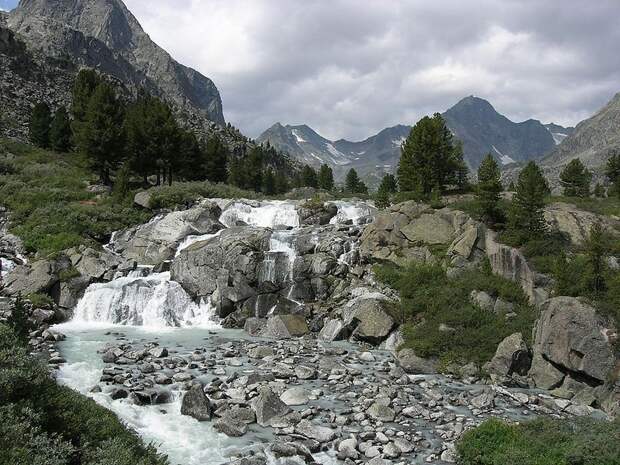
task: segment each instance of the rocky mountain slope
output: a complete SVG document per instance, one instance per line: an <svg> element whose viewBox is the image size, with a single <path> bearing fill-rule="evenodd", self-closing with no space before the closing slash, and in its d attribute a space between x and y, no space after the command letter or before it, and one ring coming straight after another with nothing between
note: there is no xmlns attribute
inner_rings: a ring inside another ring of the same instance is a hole
<svg viewBox="0 0 620 465"><path fill-rule="evenodd" d="M610 102L590 118L578 124L574 130L547 156L541 160L540 164L552 188L557 191L559 187L559 174L564 166L574 159L579 158L594 174L593 182L603 182L605 166L610 155L620 150L620 92L612 98ZM509 167L503 174L502 178L506 183L517 178L520 166Z"/></svg>
<svg viewBox="0 0 620 465"><path fill-rule="evenodd" d="M571 132L572 128L564 128L553 123L545 126L535 119L516 124L497 112L488 101L475 97L468 97L463 99L443 114L449 127L458 139L463 142L464 157L471 170L476 169L482 159L487 153L491 153L504 165L516 162L539 158L548 153L558 143ZM411 126L399 125L386 129L362 141L354 142L345 140L331 141L323 137L306 125L293 126L277 123L258 137L257 142L267 142L304 163L317 167L325 162L334 169L337 178L341 180L350 168L354 168L373 185L384 173L396 171L401 146L411 130Z"/></svg>
<svg viewBox="0 0 620 465"><path fill-rule="evenodd" d="M143 87L174 104L178 109L193 115L202 116L220 125L224 124L221 99L217 89L212 81L198 72L180 64L151 40L131 13L120 0L22 0L17 8L10 13L8 25L32 47L42 50L47 56L68 59L82 66L94 67L117 77L127 85Z"/></svg>

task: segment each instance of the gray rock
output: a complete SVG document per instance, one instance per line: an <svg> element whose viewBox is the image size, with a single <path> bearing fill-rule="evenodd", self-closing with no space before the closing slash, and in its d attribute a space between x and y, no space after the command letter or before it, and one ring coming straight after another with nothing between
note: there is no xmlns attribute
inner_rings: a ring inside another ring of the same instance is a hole
<svg viewBox="0 0 620 465"><path fill-rule="evenodd" d="M309 397L308 393L305 388L300 386L296 386L288 389L281 394L280 398L283 403L289 406L295 406L304 405L309 402Z"/></svg>
<svg viewBox="0 0 620 465"><path fill-rule="evenodd" d="M385 422L393 422L395 418L395 413L393 409L379 402L375 402L368 408L367 413L369 416L375 420Z"/></svg>
<svg viewBox="0 0 620 465"><path fill-rule="evenodd" d="M255 413L257 423L262 426L270 426L271 422L279 420L291 410L289 408L270 388L266 387L260 390L258 396L253 401L251 406Z"/></svg>
<svg viewBox="0 0 620 465"><path fill-rule="evenodd" d="M194 384L183 396L181 408L181 414L190 416L200 421L210 421L212 417L212 412L213 412L211 404L204 392L202 385L198 384Z"/></svg>
<svg viewBox="0 0 620 465"><path fill-rule="evenodd" d="M247 424L234 418L228 416L224 416L213 423L213 426L215 430L224 434L230 437L238 437L242 436L246 434L248 429Z"/></svg>
<svg viewBox="0 0 620 465"><path fill-rule="evenodd" d="M276 315L269 318L265 326L260 332L260 336L275 339L286 339L303 336L309 332L309 330L305 318L301 315Z"/></svg>
<svg viewBox="0 0 620 465"><path fill-rule="evenodd" d="M499 344L495 354L491 361L486 364L484 368L489 374L504 377L509 376L515 373L522 376L526 375L530 368L531 362L531 358L521 333L516 333L507 337Z"/></svg>
<svg viewBox="0 0 620 465"><path fill-rule="evenodd" d="M326 321L318 335L318 338L321 340L330 342L344 339L349 336L346 334L349 332L343 321L340 319L330 319Z"/></svg>
<svg viewBox="0 0 620 465"><path fill-rule="evenodd" d="M333 440L336 436L336 432L331 428L315 424L308 420L301 420L295 427L295 431L300 434L308 438L313 439L321 443L325 443Z"/></svg>
<svg viewBox="0 0 620 465"><path fill-rule="evenodd" d="M149 350L149 354L155 358L163 358L168 356L168 351L165 347L161 347L157 346L159 347L154 347L150 349Z"/></svg>
<svg viewBox="0 0 620 465"><path fill-rule="evenodd" d="M134 197L134 204L142 208L146 209L150 209L151 193L152 192L146 191L141 191L137 193L136 193Z"/></svg>
<svg viewBox="0 0 620 465"><path fill-rule="evenodd" d="M495 304L495 299L487 293L483 291L477 291L475 290L471 292L470 297L471 302L479 307L483 310L488 311L493 311Z"/></svg>
<svg viewBox="0 0 620 465"><path fill-rule="evenodd" d="M346 306L342 309L345 325L355 328L351 334L354 339L377 345L387 338L396 324L387 311L389 302L384 295L363 294L347 303Z"/></svg>
<svg viewBox="0 0 620 465"><path fill-rule="evenodd" d="M432 360L422 358L416 355L412 349L405 349L398 351L397 360L400 366L409 374L431 374L437 372L436 362Z"/></svg>

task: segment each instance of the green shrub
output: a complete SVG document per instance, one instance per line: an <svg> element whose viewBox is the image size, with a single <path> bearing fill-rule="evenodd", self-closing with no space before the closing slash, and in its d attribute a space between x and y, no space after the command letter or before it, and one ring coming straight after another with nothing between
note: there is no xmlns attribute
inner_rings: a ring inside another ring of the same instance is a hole
<svg viewBox="0 0 620 465"><path fill-rule="evenodd" d="M53 299L49 296L45 294L38 293L27 294L26 298L31 302L34 307L48 307L53 305L54 303Z"/></svg>
<svg viewBox="0 0 620 465"><path fill-rule="evenodd" d="M80 276L80 275L79 271L73 266L71 267L61 271L59 274L59 278L61 282L66 282L72 279L73 278Z"/></svg>
<svg viewBox="0 0 620 465"><path fill-rule="evenodd" d="M467 363L472 361L479 364L488 361L493 355L499 342L510 334L521 332L525 339L529 338L536 315L519 286L512 282L492 274L488 264L454 278L448 278L442 267L435 264L420 264L414 263L402 269L393 265L376 266L374 272L378 280L398 290L401 298L400 307L393 312L404 325L404 347L412 348L422 357L436 356L447 362ZM515 304L515 317L507 320L504 316L477 307L470 302L470 293L474 290L483 290L493 296Z"/></svg>
<svg viewBox="0 0 620 465"><path fill-rule="evenodd" d="M145 446L135 432L126 429L114 413L100 406L94 401L67 387L58 386L49 375L47 367L30 354L8 326L0 324L0 463L19 465L84 465L88 464L107 465L167 465L168 461L151 446Z"/></svg>
<svg viewBox="0 0 620 465"><path fill-rule="evenodd" d="M253 191L247 191L225 184L213 184L209 182L181 182L168 186L164 186L153 188L149 191L151 195L150 203L149 207L153 209L160 209L164 208L171 209L188 205L200 198L249 198L247 199L261 198L260 194Z"/></svg>
<svg viewBox="0 0 620 465"><path fill-rule="evenodd" d="M509 424L497 419L489 419L476 428L466 432L457 444L460 465L620 465L620 419L611 422L591 419L565 419L561 420L539 419L517 425Z"/></svg>

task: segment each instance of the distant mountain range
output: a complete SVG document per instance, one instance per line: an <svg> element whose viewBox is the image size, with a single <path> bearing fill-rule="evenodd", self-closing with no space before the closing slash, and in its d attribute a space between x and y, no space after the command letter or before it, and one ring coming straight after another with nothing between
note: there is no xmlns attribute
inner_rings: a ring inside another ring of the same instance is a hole
<svg viewBox="0 0 620 465"><path fill-rule="evenodd" d="M535 119L516 124L497 112L487 100L471 96L463 99L443 114L448 126L456 137L463 142L464 158L471 170L475 170L484 156L491 152L502 165L539 158L550 152L554 147L572 132L573 128L565 128L555 124L544 125ZM298 160L316 167L324 163L330 165L334 170L337 178L341 179L350 168L355 168L361 176L373 183L379 179L387 172L394 172L398 163L402 143L409 134L412 126L400 125L384 129L377 134L359 142L353 142L342 139L335 141L328 140L306 125L284 125L277 123L258 136L257 142L263 143L267 142Z"/></svg>

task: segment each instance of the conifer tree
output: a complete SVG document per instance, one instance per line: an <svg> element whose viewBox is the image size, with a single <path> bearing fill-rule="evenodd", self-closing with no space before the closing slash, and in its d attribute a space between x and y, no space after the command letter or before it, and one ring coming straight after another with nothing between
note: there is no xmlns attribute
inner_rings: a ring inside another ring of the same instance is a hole
<svg viewBox="0 0 620 465"><path fill-rule="evenodd" d="M498 164L492 155L488 154L482 161L478 170L478 183L476 191L478 200L483 218L488 221L495 222L500 220L500 213L498 208L498 204L502 187L500 180L500 172Z"/></svg>
<svg viewBox="0 0 620 465"><path fill-rule="evenodd" d="M74 122L80 123L85 120L90 99L98 85L102 82L102 79L95 70L89 69L83 69L77 74L72 91L72 111Z"/></svg>
<svg viewBox="0 0 620 465"><path fill-rule="evenodd" d="M396 179L393 174L385 174L382 179L379 189L383 189L385 191L390 194L398 192L398 187Z"/></svg>
<svg viewBox="0 0 620 465"><path fill-rule="evenodd" d="M613 153L608 160L605 173L607 177L612 185L614 193L620 198L620 154L616 153Z"/></svg>
<svg viewBox="0 0 620 465"><path fill-rule="evenodd" d="M262 149L259 147L253 147L244 161L244 169L246 170L246 174L245 178L247 183L244 188L252 189L257 192L260 192L263 186L263 168L264 162Z"/></svg>
<svg viewBox="0 0 620 465"><path fill-rule="evenodd" d="M357 173L355 169L351 168L348 172L345 179L345 191L349 193L358 193L360 186L360 181Z"/></svg>
<svg viewBox="0 0 620 465"><path fill-rule="evenodd" d="M607 238L600 222L596 222L591 227L585 246L589 268L588 287L596 294L604 290L606 286L604 277L605 267L605 256L608 248Z"/></svg>
<svg viewBox="0 0 620 465"><path fill-rule="evenodd" d="M593 191L593 192L595 196L600 198L605 197L605 190L603 186L599 183L596 183L595 187Z"/></svg>
<svg viewBox="0 0 620 465"><path fill-rule="evenodd" d="M59 107L56 111L51 123L49 136L50 142L50 147L54 150L60 152L67 152L71 147L72 134L70 121L66 109L63 107Z"/></svg>
<svg viewBox="0 0 620 465"><path fill-rule="evenodd" d="M302 187L311 187L315 188L318 187L318 179L316 171L312 167L308 165L304 165L301 172L301 179Z"/></svg>
<svg viewBox="0 0 620 465"><path fill-rule="evenodd" d="M107 83L100 83L90 99L83 124L79 124L76 140L78 149L89 157L93 169L99 173L101 181L106 185L110 185L110 173L122 158L124 147L124 132L122 127L124 114L123 109L115 94L113 87Z"/></svg>
<svg viewBox="0 0 620 465"><path fill-rule="evenodd" d="M324 164L320 168L318 176L318 187L325 190L330 191L333 189L334 185L333 171L328 165Z"/></svg>
<svg viewBox="0 0 620 465"><path fill-rule="evenodd" d="M245 188L247 184L246 176L246 170L241 159L233 156L229 164L228 183L240 188Z"/></svg>
<svg viewBox="0 0 620 465"><path fill-rule="evenodd" d="M271 168L266 169L263 177L263 181L262 192L267 195L274 195L276 192L276 184L274 172Z"/></svg>
<svg viewBox="0 0 620 465"><path fill-rule="evenodd" d="M289 188L289 184L288 180L286 176L282 171L277 171L275 177L275 183L276 193L281 194L288 192Z"/></svg>
<svg viewBox="0 0 620 465"><path fill-rule="evenodd" d="M463 183L463 174L465 167L463 162L461 145L454 141L451 133L440 114L436 114L432 117L424 117L414 126L402 147L398 170L398 183L401 191L417 192L423 195L428 195L437 185L441 189L450 182Z"/></svg>
<svg viewBox="0 0 620 465"><path fill-rule="evenodd" d="M563 187L563 192L565 196L576 197L588 197L590 194L590 184L592 179L592 175L583 164L580 159L577 158L570 161L560 173L560 181Z"/></svg>
<svg viewBox="0 0 620 465"><path fill-rule="evenodd" d="M212 182L225 182L227 178L228 152L225 146L217 136L213 136L207 141L205 156L205 164L206 178Z"/></svg>
<svg viewBox="0 0 620 465"><path fill-rule="evenodd" d="M547 182L536 162L530 161L520 173L518 179L509 214L509 227L518 242L522 243L530 239L535 239L543 237L546 231L546 226L543 213L544 203L544 198L549 192L549 188Z"/></svg>
<svg viewBox="0 0 620 465"><path fill-rule="evenodd" d="M29 125L29 137L31 142L38 147L45 148L49 147L50 139L50 127L52 120L50 109L48 105L44 102L39 102L33 108Z"/></svg>

